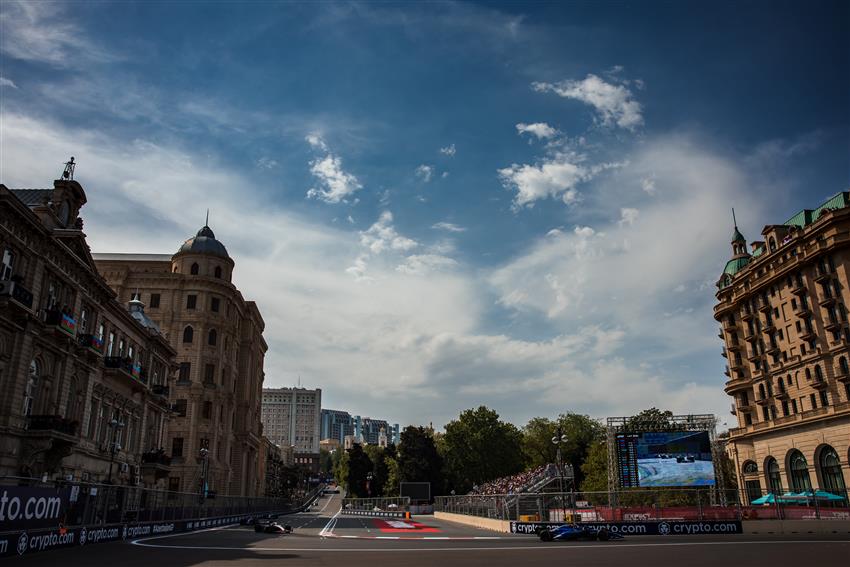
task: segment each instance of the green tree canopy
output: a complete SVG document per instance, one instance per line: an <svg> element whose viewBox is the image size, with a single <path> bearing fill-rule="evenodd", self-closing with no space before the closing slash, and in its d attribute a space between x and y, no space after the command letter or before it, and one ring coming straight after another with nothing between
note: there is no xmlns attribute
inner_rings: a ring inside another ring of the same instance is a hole
<svg viewBox="0 0 850 567"><path fill-rule="evenodd" d="M560 425L562 435L567 435L567 442L561 445L563 464L572 464L576 479L576 485L580 486L584 478L582 466L586 459L591 446L605 437L605 431L603 426L588 416L574 413L566 413L559 416L557 420L552 420L540 417L532 418L523 429L523 448L530 467L534 467L556 462L557 446L551 442L555 436Z"/></svg>
<svg viewBox="0 0 850 567"><path fill-rule="evenodd" d="M438 453L431 428L408 426L401 433L397 459L398 465L398 482L431 482L431 494L441 494L443 489L442 459Z"/></svg>
<svg viewBox="0 0 850 567"><path fill-rule="evenodd" d="M451 488L460 493L468 492L474 485L521 472L525 467L525 460L522 448L522 433L512 424L500 421L498 413L484 406L466 410L460 414L459 418L446 425L443 439L446 476Z"/></svg>
<svg viewBox="0 0 850 567"><path fill-rule="evenodd" d="M353 496L359 498L367 497L369 492L367 488L367 474L373 471L373 464L370 458L359 444L355 444L347 452L348 461L347 490Z"/></svg>

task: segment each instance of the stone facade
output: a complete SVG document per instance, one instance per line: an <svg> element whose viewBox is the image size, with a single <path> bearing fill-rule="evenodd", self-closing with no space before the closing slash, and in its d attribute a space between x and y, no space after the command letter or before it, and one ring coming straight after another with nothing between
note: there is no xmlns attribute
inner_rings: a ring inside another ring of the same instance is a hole
<svg viewBox="0 0 850 567"><path fill-rule="evenodd" d="M736 467L740 489L752 497L761 492L801 491L817 488L840 493L850 486L850 326L846 306L850 300L850 193L840 193L815 210L804 210L781 225L767 225L762 232L765 240L752 243L752 252L748 252L744 238L736 228L732 240L733 255L719 281L714 318L721 323L719 336L724 342L723 356L727 358L725 391L733 398L732 411L740 427L731 429L727 449Z"/></svg>
<svg viewBox="0 0 850 567"><path fill-rule="evenodd" d="M172 471L168 483L173 490L196 491L206 478L207 488L220 494L255 496L264 495L265 453L262 444L261 403L264 357L268 347L263 339L264 321L255 303L244 299L231 280L234 262L208 226L204 226L195 237L188 239L174 255L152 254L94 254L96 265L119 298L129 298L138 291L146 303L149 316L157 322L176 351L178 371L169 399L176 410L169 428L166 448L172 455Z"/></svg>
<svg viewBox="0 0 850 567"><path fill-rule="evenodd" d="M168 454L162 451L169 414L168 393L175 366L175 351L144 312L144 306L135 300L128 305L119 301L97 271L89 250L78 213L87 200L82 186L70 177L55 181L53 189L11 190L0 184L0 326L0 456L0 475L66 479L163 487L170 470Z"/></svg>
<svg viewBox="0 0 850 567"><path fill-rule="evenodd" d="M321 395L321 389L291 388L266 388L262 394L262 418L266 434L271 442L282 447L293 446L296 454L318 454L320 437Z"/></svg>

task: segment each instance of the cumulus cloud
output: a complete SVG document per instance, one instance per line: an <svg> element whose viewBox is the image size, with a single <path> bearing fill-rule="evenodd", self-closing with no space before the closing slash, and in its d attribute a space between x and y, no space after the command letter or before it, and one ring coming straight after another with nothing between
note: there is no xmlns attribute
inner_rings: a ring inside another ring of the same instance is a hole
<svg viewBox="0 0 850 567"><path fill-rule="evenodd" d="M630 208L626 207L620 209L620 219L618 223L620 227L633 225L637 219L639 215L639 210L635 208Z"/></svg>
<svg viewBox="0 0 850 567"><path fill-rule="evenodd" d="M555 83L538 82L532 83L532 88L539 92L553 92L562 97L577 100L593 106L597 113L598 121L605 126L615 125L625 129L633 131L643 124L642 108L640 103L634 100L632 93L626 86L607 82L594 74L589 74L584 80L567 80Z"/></svg>
<svg viewBox="0 0 850 567"><path fill-rule="evenodd" d="M331 152L322 138L314 134L310 134L304 138L313 148L321 150L327 154L323 157L314 159L310 163L310 172L319 182L319 187L311 188L307 193L307 197L318 199L330 204L335 204L348 201L348 198L363 187L356 176L344 170L341 158Z"/></svg>
<svg viewBox="0 0 850 567"><path fill-rule="evenodd" d="M456 148L454 143L453 143L448 146L439 148L439 153L440 153L449 157L454 157L456 153Z"/></svg>
<svg viewBox="0 0 850 567"><path fill-rule="evenodd" d="M559 133L556 129L545 123L534 123L530 124L522 123L517 123L516 128L519 134L528 133L533 135L540 139L549 139L554 137Z"/></svg>
<svg viewBox="0 0 850 567"><path fill-rule="evenodd" d="M361 232L360 238L360 242L363 247L368 249L373 254L380 254L386 250L404 251L411 250L419 245L415 240L403 236L398 233L393 225L393 217L392 213L388 211L384 211L376 222L365 231Z"/></svg>
<svg viewBox="0 0 850 567"><path fill-rule="evenodd" d="M430 182L434 173L434 169L431 165L422 164L417 167L415 171L415 175L421 179L425 183Z"/></svg>
<svg viewBox="0 0 850 567"><path fill-rule="evenodd" d="M437 230L441 230L451 232L463 232L467 230L466 228L452 223L446 222L439 222L434 224L433 224L431 228Z"/></svg>

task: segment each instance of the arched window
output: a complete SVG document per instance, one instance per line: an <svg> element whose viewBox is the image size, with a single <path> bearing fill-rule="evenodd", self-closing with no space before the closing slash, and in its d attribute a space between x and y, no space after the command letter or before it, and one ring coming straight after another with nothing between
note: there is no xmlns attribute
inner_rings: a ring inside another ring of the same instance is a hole
<svg viewBox="0 0 850 567"><path fill-rule="evenodd" d="M807 462L805 458L799 450L793 450L788 460L788 472L792 492L806 492L811 490L811 484L809 475Z"/></svg>
<svg viewBox="0 0 850 567"><path fill-rule="evenodd" d="M742 467L743 473L748 474L758 473L758 468L756 463L752 461L746 461Z"/></svg>
<svg viewBox="0 0 850 567"><path fill-rule="evenodd" d="M38 390L39 383L40 369L37 361L32 360L29 369L28 377L24 393L23 408L23 415L28 416L32 415Z"/></svg>
<svg viewBox="0 0 850 567"><path fill-rule="evenodd" d="M192 343L193 341L193 329L191 326L187 326L184 330L183 335L183 343Z"/></svg>
<svg viewBox="0 0 850 567"><path fill-rule="evenodd" d="M770 236L769 241L769 247L770 251L774 251L776 248L776 243L774 238Z"/></svg>
<svg viewBox="0 0 850 567"><path fill-rule="evenodd" d="M193 275L198 275L199 271L199 266L197 263L193 263L191 266L190 270L190 274Z"/></svg>
<svg viewBox="0 0 850 567"><path fill-rule="evenodd" d="M830 446L826 446L820 451L819 464L821 476L823 484L823 489L829 492L846 497L845 490L846 486L844 482L840 461L837 453L834 448Z"/></svg>
<svg viewBox="0 0 850 567"><path fill-rule="evenodd" d="M220 266L216 266L214 270L214 277L217 278L221 278L222 276L222 270Z"/></svg>
<svg viewBox="0 0 850 567"><path fill-rule="evenodd" d="M809 368L806 368L805 371L805 375L807 380L810 380L811 378L811 372Z"/></svg>
<svg viewBox="0 0 850 567"><path fill-rule="evenodd" d="M779 465L775 458L769 456L766 465L766 469L768 485L770 492L776 495L782 494L782 485Z"/></svg>
<svg viewBox="0 0 850 567"><path fill-rule="evenodd" d="M845 357L843 355L839 360L839 364L842 374L846 374L850 373L850 367L848 367L848 363Z"/></svg>
<svg viewBox="0 0 850 567"><path fill-rule="evenodd" d="M820 365L816 365L815 368L815 376L818 381L822 381L823 380L823 376L822 371Z"/></svg>
<svg viewBox="0 0 850 567"><path fill-rule="evenodd" d="M208 345L213 346L215 346L217 342L217 332L215 329L211 329L208 334Z"/></svg>
<svg viewBox="0 0 850 567"><path fill-rule="evenodd" d="M766 397L766 393L764 383L760 383L759 386L759 395L760 395L759 399L765 399Z"/></svg>

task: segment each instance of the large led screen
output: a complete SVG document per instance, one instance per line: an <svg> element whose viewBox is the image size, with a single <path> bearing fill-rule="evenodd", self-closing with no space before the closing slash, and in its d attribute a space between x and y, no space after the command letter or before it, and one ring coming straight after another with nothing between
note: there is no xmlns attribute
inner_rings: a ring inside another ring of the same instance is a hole
<svg viewBox="0 0 850 567"><path fill-rule="evenodd" d="M650 432L618 434L616 438L619 474L622 487L662 487L715 485L715 479L709 435L707 431L696 432Z"/></svg>

